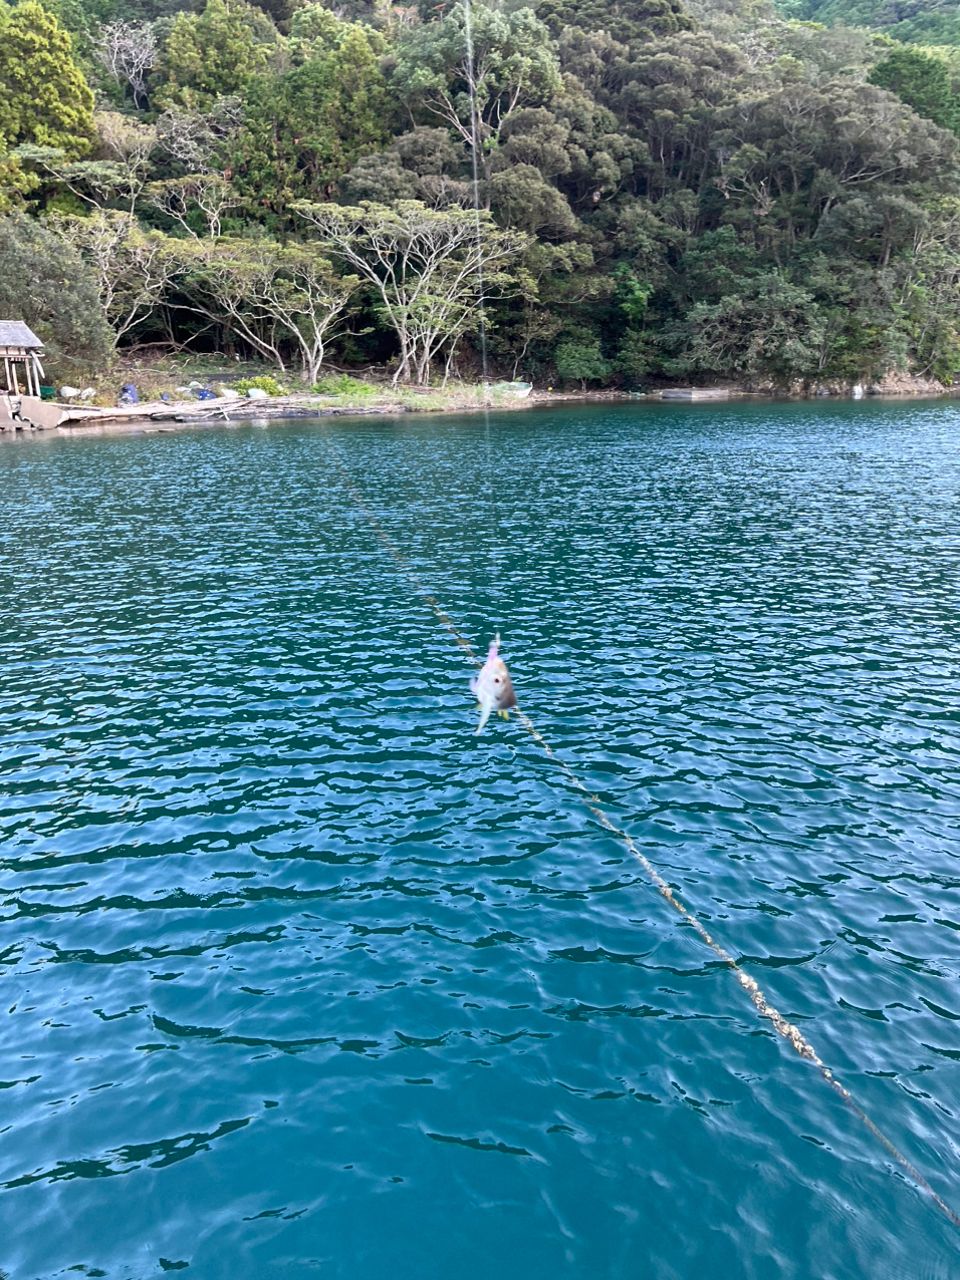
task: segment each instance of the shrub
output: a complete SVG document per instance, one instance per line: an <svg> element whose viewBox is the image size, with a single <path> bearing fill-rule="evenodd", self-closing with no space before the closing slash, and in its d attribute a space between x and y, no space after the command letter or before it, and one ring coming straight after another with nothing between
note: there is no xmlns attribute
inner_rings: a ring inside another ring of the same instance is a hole
<svg viewBox="0 0 960 1280"><path fill-rule="evenodd" d="M371 397L377 395L377 389L370 384L347 374L327 375L316 382L312 389L314 393L321 395L352 397Z"/></svg>
<svg viewBox="0 0 960 1280"><path fill-rule="evenodd" d="M629 328L623 332L617 354L616 367L625 379L628 385L635 387L642 383L654 366L656 354L649 333Z"/></svg>
<svg viewBox="0 0 960 1280"><path fill-rule="evenodd" d="M259 389L265 391L270 397L282 396L288 393L271 374L240 379L235 385L235 390L244 395L253 389Z"/></svg>
<svg viewBox="0 0 960 1280"><path fill-rule="evenodd" d="M560 343L555 350L554 360L558 375L564 381L578 380L584 389L587 381L601 381L608 377L611 371L610 363L602 356L599 341L591 337L575 337Z"/></svg>

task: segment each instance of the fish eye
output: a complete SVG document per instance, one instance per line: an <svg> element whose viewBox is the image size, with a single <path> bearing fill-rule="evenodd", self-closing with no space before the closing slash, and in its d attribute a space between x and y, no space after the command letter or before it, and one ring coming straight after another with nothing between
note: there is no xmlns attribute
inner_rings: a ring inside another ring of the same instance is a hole
<svg viewBox="0 0 960 1280"><path fill-rule="evenodd" d="M494 683L499 685L502 681L500 676L494 678Z"/></svg>

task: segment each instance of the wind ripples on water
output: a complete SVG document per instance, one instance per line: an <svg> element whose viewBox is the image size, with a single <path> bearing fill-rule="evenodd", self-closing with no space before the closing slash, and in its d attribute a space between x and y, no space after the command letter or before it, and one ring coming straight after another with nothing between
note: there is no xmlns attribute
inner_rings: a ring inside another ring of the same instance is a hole
<svg viewBox="0 0 960 1280"><path fill-rule="evenodd" d="M13 1280L72 1275L289 1275L575 1277L944 1280L959 1273L958 1235L842 1103L757 1015L723 965L668 909L622 844L598 828L577 793L515 722L474 738L467 663L404 578L342 483L344 467L384 530L479 649L500 628L522 705L583 782L949 1203L960 1202L957 1100L960 1083L960 666L957 662L960 456L953 405L600 407L469 419L399 420L27 442L0 449L3 649L0 820L0 1210L0 1265Z"/></svg>

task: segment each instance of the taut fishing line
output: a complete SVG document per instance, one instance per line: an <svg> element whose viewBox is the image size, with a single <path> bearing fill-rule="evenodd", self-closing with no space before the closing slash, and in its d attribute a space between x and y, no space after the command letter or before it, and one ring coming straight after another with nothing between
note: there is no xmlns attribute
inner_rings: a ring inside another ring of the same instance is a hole
<svg viewBox="0 0 960 1280"><path fill-rule="evenodd" d="M483 403L489 425L489 379L485 300L485 287L480 214L479 151L482 143L475 82L475 67L471 0L464 0L464 31L467 60L467 80L470 102L472 182L479 292L479 328L482 368Z"/></svg>
<svg viewBox="0 0 960 1280"><path fill-rule="evenodd" d="M480 168L479 155L483 143L477 99L471 0L464 0L464 39L467 58L466 79L469 93L473 206L476 260L479 289L478 329L481 358L482 391L481 400L485 426L485 448L487 460L487 475L492 478L495 474L492 445L490 417L490 390L484 267L480 210ZM495 548L499 546L499 529L496 487L491 478L489 489L490 522L492 531L489 572L491 582L496 574Z"/></svg>
<svg viewBox="0 0 960 1280"><path fill-rule="evenodd" d="M525 731L583 800L586 808L605 831L618 838L660 895L734 976L760 1016L766 1019L799 1057L812 1064L822 1078L919 1189L924 1192L953 1225L960 1228L960 1216L934 1189L925 1176L881 1129L818 1054L810 1040L777 1009L754 978L744 970L733 955L711 935L700 919L689 909L627 831L613 821L596 796L554 748L519 705L514 712ZM467 659L479 668L482 660L434 595L423 585L412 565L366 502L327 434L324 438L343 486L413 591L424 602Z"/></svg>

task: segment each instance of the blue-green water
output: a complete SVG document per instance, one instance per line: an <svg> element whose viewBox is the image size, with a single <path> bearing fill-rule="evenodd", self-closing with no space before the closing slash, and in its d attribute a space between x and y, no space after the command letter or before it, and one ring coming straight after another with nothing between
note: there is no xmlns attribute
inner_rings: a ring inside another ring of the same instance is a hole
<svg viewBox="0 0 960 1280"><path fill-rule="evenodd" d="M960 1233L905 1176L854 1114L757 1014L734 979L672 911L515 720L474 739L468 664L407 583L342 484L341 463L419 576L479 647L499 627L523 707L655 864L947 1201L960 1203L960 661L960 409L932 404L592 408L472 419L374 420L95 439L35 439L0 448L2 663L0 667L0 1265L13 1280L67 1276L336 1277L365 1280L701 1280L949 1280L960 1274Z"/></svg>

